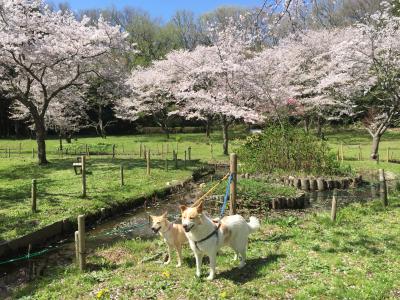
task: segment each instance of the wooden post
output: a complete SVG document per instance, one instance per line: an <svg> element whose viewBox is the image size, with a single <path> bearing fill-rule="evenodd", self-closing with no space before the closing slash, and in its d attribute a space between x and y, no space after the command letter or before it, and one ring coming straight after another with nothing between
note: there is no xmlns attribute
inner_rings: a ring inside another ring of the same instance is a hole
<svg viewBox="0 0 400 300"><path fill-rule="evenodd" d="M166 148L166 152L168 156L169 153L169 144L167 143Z"/></svg>
<svg viewBox="0 0 400 300"><path fill-rule="evenodd" d="M232 215L236 214L236 203L237 183L237 156L235 153L231 153L230 158L230 173L233 175L230 187L230 214Z"/></svg>
<svg viewBox="0 0 400 300"><path fill-rule="evenodd" d="M121 186L124 186L124 168L122 164L121 163L120 170L120 176Z"/></svg>
<svg viewBox="0 0 400 300"><path fill-rule="evenodd" d="M146 160L147 162L147 174L149 177L150 173L150 150L151 149L147 150Z"/></svg>
<svg viewBox="0 0 400 300"><path fill-rule="evenodd" d="M32 148L32 159L36 158L35 157L35 150L36 149Z"/></svg>
<svg viewBox="0 0 400 300"><path fill-rule="evenodd" d="M84 270L86 266L86 256L85 237L85 216L83 215L79 215L78 218L78 238L79 258L79 266L80 270Z"/></svg>
<svg viewBox="0 0 400 300"><path fill-rule="evenodd" d="M116 158L115 157L115 144L113 144L112 149L112 159Z"/></svg>
<svg viewBox="0 0 400 300"><path fill-rule="evenodd" d="M139 158L141 158L142 157L143 147L141 142L140 141L139 154Z"/></svg>
<svg viewBox="0 0 400 300"><path fill-rule="evenodd" d="M331 221L335 222L336 221L337 205L337 191L336 188L333 192L332 202L331 211Z"/></svg>
<svg viewBox="0 0 400 300"><path fill-rule="evenodd" d="M82 197L86 198L85 197L87 196L86 191L86 156L81 156L81 160L82 182Z"/></svg>
<svg viewBox="0 0 400 300"><path fill-rule="evenodd" d="M389 163L390 158L389 154L390 156L389 152L390 154L390 149L391 148L387 147L387 163Z"/></svg>
<svg viewBox="0 0 400 300"><path fill-rule="evenodd" d="M362 159L361 146L359 143L358 148L359 148L358 159L360 162Z"/></svg>
<svg viewBox="0 0 400 300"><path fill-rule="evenodd" d="M343 164L344 158L344 154L343 141L341 144L341 161Z"/></svg>
<svg viewBox="0 0 400 300"><path fill-rule="evenodd" d="M37 183L36 179L32 179L31 195L32 205L32 212L35 213L37 212Z"/></svg>
<svg viewBox="0 0 400 300"><path fill-rule="evenodd" d="M190 147L188 147L188 159L190 163L191 161L191 152L192 148Z"/></svg>
<svg viewBox="0 0 400 300"><path fill-rule="evenodd" d="M79 267L79 232L77 231L76 230L74 234L75 240L75 249L76 259L76 263Z"/></svg>
<svg viewBox="0 0 400 300"><path fill-rule="evenodd" d="M165 161L165 171L168 171L168 159L166 156Z"/></svg>
<svg viewBox="0 0 400 300"><path fill-rule="evenodd" d="M147 154L147 150L145 144L143 147L143 155L145 160L147 160L146 156Z"/></svg>
<svg viewBox="0 0 400 300"><path fill-rule="evenodd" d="M184 154L184 168L186 168L187 158L187 152L185 149Z"/></svg>
<svg viewBox="0 0 400 300"><path fill-rule="evenodd" d="M336 160L339 161L340 157L340 152L339 147L336 154Z"/></svg>
<svg viewBox="0 0 400 300"><path fill-rule="evenodd" d="M383 169L379 169L379 178L380 198L384 206L387 206L388 204L387 191L386 181L384 171Z"/></svg>

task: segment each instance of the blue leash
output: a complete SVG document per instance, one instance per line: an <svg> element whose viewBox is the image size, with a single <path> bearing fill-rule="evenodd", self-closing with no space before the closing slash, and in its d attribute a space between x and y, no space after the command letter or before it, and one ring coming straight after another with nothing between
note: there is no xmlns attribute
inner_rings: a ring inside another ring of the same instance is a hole
<svg viewBox="0 0 400 300"><path fill-rule="evenodd" d="M226 185L226 190L222 207L221 206L220 219L224 216L225 209L227 205L227 202L229 198L230 194L230 187L234 174L235 173L231 173L228 179L227 186Z"/></svg>

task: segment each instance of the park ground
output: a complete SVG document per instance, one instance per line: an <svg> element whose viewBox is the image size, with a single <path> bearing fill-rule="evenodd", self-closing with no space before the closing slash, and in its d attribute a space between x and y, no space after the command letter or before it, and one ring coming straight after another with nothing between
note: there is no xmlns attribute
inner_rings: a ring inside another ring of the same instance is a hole
<svg viewBox="0 0 400 300"><path fill-rule="evenodd" d="M264 219L261 231L253 235L250 243L248 267L239 271L231 260L233 254L224 250L218 261L218 278L212 283L194 278L194 261L189 250L185 250L185 265L177 271L173 265L166 267L152 260L141 264L142 258L151 257L165 249L164 244L157 238L149 240L131 240L117 243L107 248L95 249L89 258L92 269L85 273L80 273L73 264L49 270L41 277L15 291L15 296L27 299L47 299L108 298L117 294L126 299L138 298L163 299L195 299L208 297L212 299L287 298L309 299L314 298L379 299L400 297L400 276L397 271L400 263L398 257L400 233L398 226L400 197L395 193L390 199L390 207L383 209L378 201L365 204L354 204L339 211L337 224L332 224L324 212L302 215L271 215ZM37 166L30 153L35 141L23 140L0 140L0 149L11 148L18 152L9 159L4 153L0 161L0 199L3 204L0 210L0 230L1 240L17 237L64 218L75 218L78 214L91 212L116 202L149 194L166 186L167 182L180 181L190 177L191 172L204 161L227 161L221 154L222 150L220 135L215 132L209 141L201 134L173 135L168 142L170 150L178 148L181 159L184 149L192 146L192 158L198 161L185 168L175 169L170 161L169 171L164 170L164 158L157 154L168 141L161 135L110 137L104 140L97 138L82 138L72 143L69 155L61 157L57 152L58 140L51 140L47 143L50 153L48 166ZM400 159L400 132L393 130L384 135L380 148L381 160L379 164L369 161L370 138L366 132L353 129L336 131L332 129L325 134L334 154L343 144L344 154L343 165L350 165L353 170L373 170L383 168L395 175L400 175L400 164L387 163L385 159L388 146L391 159ZM117 154L115 160L108 156L91 156L89 160L88 199L80 198L80 177L73 174L72 163L75 159L75 147L80 151L87 145L94 151L110 152L112 145L116 144ZM151 176L145 176L145 160L138 158L139 146L141 142L155 153ZM30 181L37 177L39 188L39 212L35 214L30 213ZM235 149L243 136L243 132L232 132L231 150ZM125 186L120 188L119 173L121 163L125 166ZM358 161L359 145L361 145L363 161ZM23 149L19 155L19 143Z"/></svg>

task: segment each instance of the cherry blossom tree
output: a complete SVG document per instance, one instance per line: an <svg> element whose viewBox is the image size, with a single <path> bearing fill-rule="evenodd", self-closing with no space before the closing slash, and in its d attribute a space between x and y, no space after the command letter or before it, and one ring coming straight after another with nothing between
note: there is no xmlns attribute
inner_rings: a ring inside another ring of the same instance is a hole
<svg viewBox="0 0 400 300"><path fill-rule="evenodd" d="M100 18L95 26L90 24L87 17L78 22L70 11L54 12L48 8L43 0L4 0L0 9L0 84L12 97L18 106L26 108L34 124L37 139L39 164L47 163L45 142L46 128L45 116L50 106L54 101L68 102L68 99L58 97L62 91L83 85L85 77L96 72L96 61L103 56L107 55L117 48L127 48L125 41L126 35L121 32L119 27L109 25Z"/></svg>
<svg viewBox="0 0 400 300"><path fill-rule="evenodd" d="M377 159L380 139L389 126L393 125L399 120L400 112L400 18L392 15L390 11L392 7L388 2L382 2L383 9L369 17L369 23L359 23L354 26L343 29L341 35L342 39L340 43L332 44L330 51L330 58L329 71L326 77L320 81L317 90L333 93L338 97L351 101L352 109L364 116L364 125L372 137L371 158Z"/></svg>
<svg viewBox="0 0 400 300"><path fill-rule="evenodd" d="M222 28L217 26L210 26L209 35L212 46L199 46L192 51L185 53L188 57L183 61L192 63L184 68L188 73L184 76L178 96L180 109L180 113L188 118L204 119L210 116L218 117L221 121L223 134L223 154L228 155L228 127L235 119L251 123L262 121L262 117L256 110L255 97L246 80L248 72L253 72L245 62L253 55L253 46L257 40L258 36L252 32L236 23L229 23Z"/></svg>

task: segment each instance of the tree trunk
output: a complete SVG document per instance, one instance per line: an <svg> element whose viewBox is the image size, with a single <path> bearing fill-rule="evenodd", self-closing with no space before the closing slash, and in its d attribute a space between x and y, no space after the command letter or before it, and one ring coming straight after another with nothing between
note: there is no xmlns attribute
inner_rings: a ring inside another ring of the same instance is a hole
<svg viewBox="0 0 400 300"><path fill-rule="evenodd" d="M62 136L60 132L59 137L59 150L62 151L63 149L63 147Z"/></svg>
<svg viewBox="0 0 400 300"><path fill-rule="evenodd" d="M72 138L71 133L69 133L65 136L67 137L65 138L67 143L70 144L72 142Z"/></svg>
<svg viewBox="0 0 400 300"><path fill-rule="evenodd" d="M99 105L98 108L98 122L99 132L102 138L104 139L106 136L106 134L102 118L103 110L101 105Z"/></svg>
<svg viewBox="0 0 400 300"><path fill-rule="evenodd" d="M210 117L207 117L206 124L206 137L209 138L210 138L211 128L210 129L211 125L211 122Z"/></svg>
<svg viewBox="0 0 400 300"><path fill-rule="evenodd" d="M228 131L229 124L225 117L222 118L223 137L223 153L224 155L228 155L228 144L229 140Z"/></svg>
<svg viewBox="0 0 400 300"><path fill-rule="evenodd" d="M371 137L373 138L372 141L371 156L370 156L372 160L377 160L378 156L379 146L380 140L382 135L378 133L376 133Z"/></svg>
<svg viewBox="0 0 400 300"><path fill-rule="evenodd" d="M38 147L38 161L39 165L47 164L48 162L46 156L46 143L45 145L46 132L44 122L44 120L39 118L35 120L35 127L36 139Z"/></svg>
<svg viewBox="0 0 400 300"><path fill-rule="evenodd" d="M317 136L322 139L323 138L322 127L322 122L320 117L318 115L317 120Z"/></svg>
<svg viewBox="0 0 400 300"><path fill-rule="evenodd" d="M309 126L310 122L309 117L305 117L304 120L304 127L305 133L309 133Z"/></svg>

